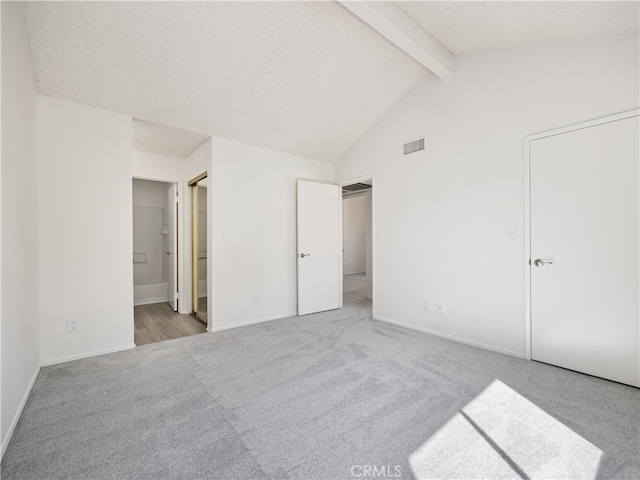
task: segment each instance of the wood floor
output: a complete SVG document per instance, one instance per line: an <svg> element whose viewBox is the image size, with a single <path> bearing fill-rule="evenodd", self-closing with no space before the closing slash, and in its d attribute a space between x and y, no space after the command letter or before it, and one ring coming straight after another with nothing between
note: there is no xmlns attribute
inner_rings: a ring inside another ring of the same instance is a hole
<svg viewBox="0 0 640 480"><path fill-rule="evenodd" d="M168 303L159 303L134 307L134 323L135 327L134 340L137 346L203 333L207 330L205 324L189 315L178 314L172 310Z"/></svg>

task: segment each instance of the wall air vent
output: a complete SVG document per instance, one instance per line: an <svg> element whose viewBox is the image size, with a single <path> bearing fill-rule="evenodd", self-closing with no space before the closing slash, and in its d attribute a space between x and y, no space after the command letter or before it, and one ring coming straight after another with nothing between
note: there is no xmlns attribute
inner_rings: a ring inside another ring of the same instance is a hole
<svg viewBox="0 0 640 480"><path fill-rule="evenodd" d="M372 185L364 183L356 183L354 184L346 185L342 187L343 195L345 194L354 193L367 190L373 187L372 186Z"/></svg>
<svg viewBox="0 0 640 480"><path fill-rule="evenodd" d="M425 149L425 138L423 137L418 139L404 144L404 154L405 156Z"/></svg>

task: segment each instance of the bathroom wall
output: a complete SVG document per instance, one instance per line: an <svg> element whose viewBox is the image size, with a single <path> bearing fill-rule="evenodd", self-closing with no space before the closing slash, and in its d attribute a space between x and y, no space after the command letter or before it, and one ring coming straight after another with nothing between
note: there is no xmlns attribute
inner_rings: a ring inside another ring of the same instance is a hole
<svg viewBox="0 0 640 480"><path fill-rule="evenodd" d="M134 257L133 261L134 285L161 283L167 279L165 256L166 236L163 232L163 228L166 224L167 215L166 206L166 190L170 186L162 182L134 179L133 184L133 249Z"/></svg>

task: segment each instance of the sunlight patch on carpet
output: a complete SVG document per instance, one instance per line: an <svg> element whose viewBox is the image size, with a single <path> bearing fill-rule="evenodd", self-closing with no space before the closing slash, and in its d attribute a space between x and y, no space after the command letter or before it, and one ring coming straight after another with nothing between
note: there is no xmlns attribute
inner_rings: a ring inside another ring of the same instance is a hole
<svg viewBox="0 0 640 480"><path fill-rule="evenodd" d="M411 468L416 478L493 478L553 478L594 479L597 473L602 451L499 380L494 380L485 390L453 417L409 457Z"/></svg>

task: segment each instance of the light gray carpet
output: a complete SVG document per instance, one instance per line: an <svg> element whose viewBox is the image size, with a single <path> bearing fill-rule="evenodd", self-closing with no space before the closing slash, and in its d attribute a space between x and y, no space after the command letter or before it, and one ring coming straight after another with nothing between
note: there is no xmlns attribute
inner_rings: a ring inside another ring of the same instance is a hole
<svg viewBox="0 0 640 480"><path fill-rule="evenodd" d="M205 334L139 347L134 350L43 368L2 462L2 479L68 478L73 479L274 479L423 478L640 478L639 450L640 396L637 389L542 364L524 361L371 320L367 301L348 302L343 310L281 320L212 334Z"/></svg>
<svg viewBox="0 0 640 480"><path fill-rule="evenodd" d="M368 301L365 293L366 287L366 274L351 274L344 276L343 285L344 302L348 304L355 304Z"/></svg>

